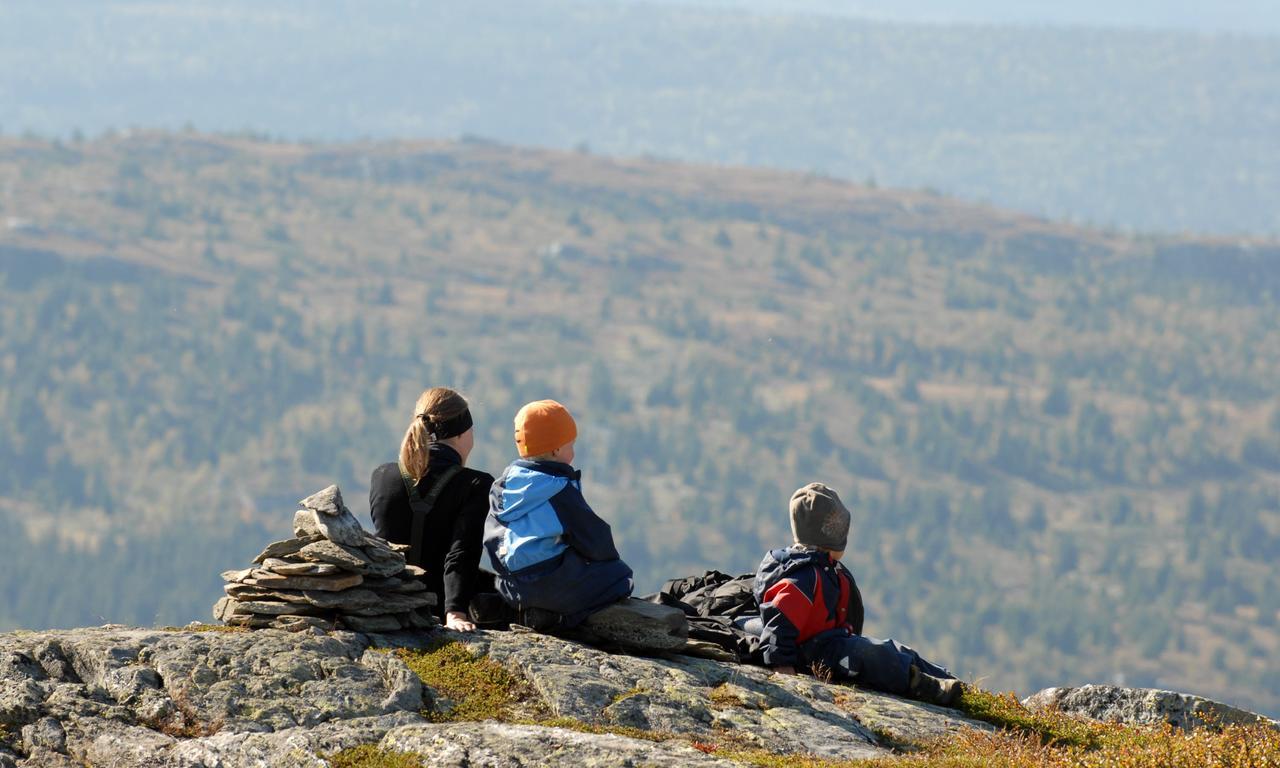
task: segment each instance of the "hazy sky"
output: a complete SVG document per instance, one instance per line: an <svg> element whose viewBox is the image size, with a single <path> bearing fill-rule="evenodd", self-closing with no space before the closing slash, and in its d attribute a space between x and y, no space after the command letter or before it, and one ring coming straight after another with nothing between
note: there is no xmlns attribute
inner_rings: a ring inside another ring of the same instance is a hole
<svg viewBox="0 0 1280 768"><path fill-rule="evenodd" d="M1197 6L1181 0L1075 0L1071 4L1004 0L648 0L387 0L371 5L350 0L153 0L0 0L0 132L67 137L129 127L263 133L288 139L423 138L478 136L518 145L567 148L585 144L601 154L661 156L684 161L785 168L903 187L921 187L1042 215L1145 231L1280 233L1280 29L1280 0L1222 0Z"/></svg>
<svg viewBox="0 0 1280 768"><path fill-rule="evenodd" d="M1226 31L1280 35L1280 0L963 0L781 0L651 0L661 4L741 9L769 13L787 13L804 12L907 21L1034 25L1067 25L1166 28L1212 32ZM597 0L601 2L616 2L620 0Z"/></svg>

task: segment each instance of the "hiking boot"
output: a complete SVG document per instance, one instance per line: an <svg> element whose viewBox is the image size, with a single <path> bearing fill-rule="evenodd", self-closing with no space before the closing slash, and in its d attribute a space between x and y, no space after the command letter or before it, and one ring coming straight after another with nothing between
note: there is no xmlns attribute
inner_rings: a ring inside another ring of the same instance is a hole
<svg viewBox="0 0 1280 768"><path fill-rule="evenodd" d="M924 672L917 667L911 666L908 689L908 697L931 704L949 707L955 707L959 701L965 685L959 680L954 678L941 678L932 676Z"/></svg>
<svg viewBox="0 0 1280 768"><path fill-rule="evenodd" d="M561 626L563 619L562 615L552 611L534 607L528 607L521 610L519 623L537 632L547 633Z"/></svg>

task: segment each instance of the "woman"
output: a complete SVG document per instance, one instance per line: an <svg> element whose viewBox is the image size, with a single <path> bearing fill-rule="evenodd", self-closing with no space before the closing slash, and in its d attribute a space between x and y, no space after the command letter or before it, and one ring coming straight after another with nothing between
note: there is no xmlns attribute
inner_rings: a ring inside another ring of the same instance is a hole
<svg viewBox="0 0 1280 768"><path fill-rule="evenodd" d="M494 478L487 473L464 467L475 442L468 402L451 388L437 387L426 390L419 397L400 449L399 462L380 465L373 471L370 484L370 511L377 535L389 541L409 545L408 561L426 570L426 585L440 597L435 612L450 630L470 631L476 628L467 608L476 592L493 590L491 577L484 581L479 570L484 525L488 509L488 494Z"/></svg>

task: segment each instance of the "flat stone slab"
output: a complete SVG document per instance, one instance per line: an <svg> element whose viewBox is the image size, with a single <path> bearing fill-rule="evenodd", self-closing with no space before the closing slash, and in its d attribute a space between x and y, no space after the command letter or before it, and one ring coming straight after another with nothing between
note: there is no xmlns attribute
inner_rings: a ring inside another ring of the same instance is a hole
<svg viewBox="0 0 1280 768"><path fill-rule="evenodd" d="M362 608L344 608L344 615L373 616L388 614L402 613L435 605L436 600L434 594L424 593L402 594L393 593L380 595L378 602Z"/></svg>
<svg viewBox="0 0 1280 768"><path fill-rule="evenodd" d="M383 598L375 592L365 589L348 589L337 592L313 591L303 591L302 594L308 603L320 608L352 610L378 604Z"/></svg>
<svg viewBox="0 0 1280 768"><path fill-rule="evenodd" d="M683 610L632 598L628 600L611 605L589 616L581 626L581 630L591 636L593 640L612 643L628 649L657 651L679 651L685 646L688 636L688 623Z"/></svg>
<svg viewBox="0 0 1280 768"><path fill-rule="evenodd" d="M316 535L273 542L266 547L252 562L256 564L262 563L269 558L282 558L295 554L308 544L321 540L322 536Z"/></svg>
<svg viewBox="0 0 1280 768"><path fill-rule="evenodd" d="M405 555L389 547L386 542L375 537L366 537L366 543L361 549L364 554L374 561L399 564L401 571L406 563Z"/></svg>
<svg viewBox="0 0 1280 768"><path fill-rule="evenodd" d="M331 592L345 590L358 586L363 582L363 576L353 573L346 573L330 576L284 576L261 570L254 570L249 578L241 579L240 583L260 587L312 591L327 591Z"/></svg>
<svg viewBox="0 0 1280 768"><path fill-rule="evenodd" d="M290 576L327 576L342 572L338 566L326 563L296 562L275 558L268 558L261 563L262 569L281 575Z"/></svg>
<svg viewBox="0 0 1280 768"><path fill-rule="evenodd" d="M221 573L220 577L224 582L231 583L243 583L250 579L255 569L253 568L245 568L247 569L228 570Z"/></svg>
<svg viewBox="0 0 1280 768"><path fill-rule="evenodd" d="M363 586L380 592L403 593L414 593L426 590L426 585L415 579L404 579L393 577L372 577L366 576Z"/></svg>
<svg viewBox="0 0 1280 768"><path fill-rule="evenodd" d="M261 600L247 601L240 601L229 598L224 598L218 602L222 604L225 600L224 612L227 616L255 614L272 616L283 615L319 615L321 609L316 608L308 604L300 604L285 602Z"/></svg>
<svg viewBox="0 0 1280 768"><path fill-rule="evenodd" d="M1034 710L1049 708L1099 721L1135 725L1167 723L1184 731L1216 723L1244 725L1262 723L1280 729L1280 722L1219 702L1199 696L1158 689L1134 688L1105 685L1086 685L1077 687L1057 687L1044 689L1023 700L1024 706Z"/></svg>
<svg viewBox="0 0 1280 768"><path fill-rule="evenodd" d="M355 573L368 574L373 561L358 548L340 544L326 540L321 540L305 546L298 551L298 558L312 562L333 565Z"/></svg>

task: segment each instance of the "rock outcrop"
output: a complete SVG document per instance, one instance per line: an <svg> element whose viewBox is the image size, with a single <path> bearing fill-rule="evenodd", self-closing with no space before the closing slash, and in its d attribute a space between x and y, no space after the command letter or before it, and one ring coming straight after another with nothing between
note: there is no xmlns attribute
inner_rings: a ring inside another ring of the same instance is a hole
<svg viewBox="0 0 1280 768"><path fill-rule="evenodd" d="M891 744L922 740L966 727L988 728L950 711L882 694L823 683L808 677L774 675L765 669L686 656L647 658L618 655L550 636L517 632L363 634L346 631L333 632L150 630L108 626L103 628L0 635L0 767L80 765L206 767L326 765L325 755L365 744L428 754L433 765L729 765L694 748L695 741L720 741L726 733L780 753L809 753L842 758L884 755ZM604 730L634 729L655 734L653 738L581 731L546 723L432 722L450 703L423 683L390 648L423 648L441 637L457 639L521 677L545 712Z"/></svg>
<svg viewBox="0 0 1280 768"><path fill-rule="evenodd" d="M1024 706L1034 710L1050 708L1098 721L1133 725L1168 724L1184 730L1216 725L1247 725L1264 722L1280 729L1280 723L1229 705L1198 696L1165 690L1121 687L1109 685L1084 685L1077 687L1055 687L1045 689L1023 700Z"/></svg>
<svg viewBox="0 0 1280 768"><path fill-rule="evenodd" d="M214 618L234 626L295 630L344 628L368 633L432 627L436 620L425 608L436 603L436 595L427 592L420 578L424 571L405 562L404 548L368 534L345 506L336 484L302 500L293 520L294 538L271 543L253 560L255 567L223 572L226 595L213 606Z"/></svg>
<svg viewBox="0 0 1280 768"><path fill-rule="evenodd" d="M883 756L904 745L920 744L964 730L991 728L950 710L808 677L777 675L766 669L682 655L651 658L615 654L564 639L527 632L479 632L463 635L436 628L427 632L378 634L277 630L104 628L0 634L0 768L109 765L115 768L323 767L336 752L364 746L420 753L434 766L600 765L734 766L723 751L706 754L706 745L732 742L737 748L838 759ZM453 639L516 676L540 716L518 724L498 721L441 722L454 707L447 694L425 685L400 655L403 649L426 649ZM1133 702L1162 700L1151 692L1090 686L1044 691L1028 702L1103 718L1152 723L1176 709L1167 702L1146 710ZM1203 713L1207 705L1183 694L1179 711Z"/></svg>

